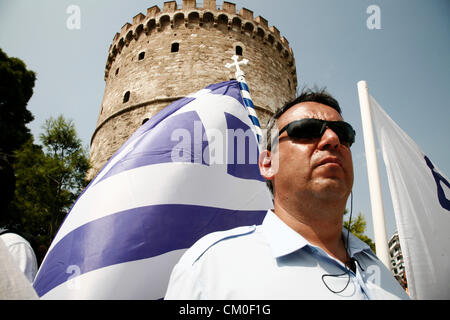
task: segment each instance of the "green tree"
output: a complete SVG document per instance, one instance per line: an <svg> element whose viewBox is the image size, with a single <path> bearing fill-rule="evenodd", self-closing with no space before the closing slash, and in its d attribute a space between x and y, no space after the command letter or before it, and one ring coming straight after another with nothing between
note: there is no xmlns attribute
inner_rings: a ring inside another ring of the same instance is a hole
<svg viewBox="0 0 450 320"><path fill-rule="evenodd" d="M20 218L20 224L27 233L38 236L40 243L48 247L55 235L66 215L77 198L87 184L85 180L85 175L89 167L87 151L82 146L81 140L77 136L73 123L60 116L56 119L50 118L44 125L44 133L40 135L41 146L35 145L31 138L15 153L16 161L14 165L17 180L16 184L15 199L12 204L12 209Z"/></svg>
<svg viewBox="0 0 450 320"><path fill-rule="evenodd" d="M366 225L366 221L363 214L360 212L356 219L352 218L351 222L347 221L349 220L344 221L344 227L348 229L353 234L357 237L364 242L369 245L373 252L375 253L375 245L372 240L368 236L363 233L365 233ZM345 215L349 212L346 210Z"/></svg>
<svg viewBox="0 0 450 320"><path fill-rule="evenodd" d="M36 77L34 72L27 70L26 66L22 60L10 57L0 49L0 172L1 179L0 212L0 227L8 225L11 230L13 226L18 226L19 218L8 210L10 204L14 197L16 179L13 167L14 160L13 153L32 137L30 131L25 125L33 120L33 116L30 111L26 108L28 102L32 95Z"/></svg>
<svg viewBox="0 0 450 320"><path fill-rule="evenodd" d="M47 173L47 177L52 188L52 194L55 200L50 207L52 217L50 227L50 233L54 235L76 199L87 184L85 180L86 173L89 168L88 154L87 150L83 149L81 140L77 136L74 125L72 121L66 121L62 115L55 119L51 118L47 120L44 126L45 131L40 137L46 155L48 159L49 169Z"/></svg>
<svg viewBox="0 0 450 320"><path fill-rule="evenodd" d="M8 155L8 160L11 161L11 157L14 150L16 150L31 137L30 131L25 125L30 122L34 119L32 114L27 108L27 104L32 95L36 77L35 73L27 69L25 64L21 59L10 57L0 49L0 152Z"/></svg>
<svg viewBox="0 0 450 320"><path fill-rule="evenodd" d="M45 155L41 147L33 143L32 136L20 149L15 152L16 160L14 164L14 169L16 177L15 197L7 213L5 224L9 228L24 231L37 235L43 235L47 233L45 226L45 219L46 215L41 213L46 212L46 203L50 200L46 199L47 181L46 177L47 163Z"/></svg>

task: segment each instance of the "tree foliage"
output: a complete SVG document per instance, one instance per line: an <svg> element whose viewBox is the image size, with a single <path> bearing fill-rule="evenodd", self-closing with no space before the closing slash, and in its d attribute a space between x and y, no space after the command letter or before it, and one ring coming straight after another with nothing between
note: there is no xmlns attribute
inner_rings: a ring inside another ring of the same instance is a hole
<svg viewBox="0 0 450 320"><path fill-rule="evenodd" d="M0 154L0 212L5 212L8 204L13 199L15 186L16 181L14 171L5 154ZM1 219L1 213L0 216Z"/></svg>
<svg viewBox="0 0 450 320"><path fill-rule="evenodd" d="M16 150L31 137L30 131L25 125L30 122L34 119L32 114L27 108L27 104L32 95L36 77L35 73L27 69L25 64L21 59L10 57L0 49L0 152L8 155L10 158L14 150Z"/></svg>
<svg viewBox="0 0 450 320"><path fill-rule="evenodd" d="M14 166L17 181L16 183L15 198L10 207L11 211L14 215L16 221L26 233L36 235L39 239L39 243L49 246L63 220L78 196L87 184L84 177L89 167L87 152L82 146L81 140L77 136L73 123L60 116L55 119L51 118L44 124L44 132L40 137L42 146L34 144L31 137L15 154L16 160Z"/></svg>

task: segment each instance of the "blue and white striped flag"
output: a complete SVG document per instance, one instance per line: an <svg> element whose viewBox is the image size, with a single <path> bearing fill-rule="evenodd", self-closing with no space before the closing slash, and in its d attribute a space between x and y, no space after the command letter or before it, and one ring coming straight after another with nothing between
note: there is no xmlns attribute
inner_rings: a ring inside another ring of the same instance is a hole
<svg viewBox="0 0 450 320"><path fill-rule="evenodd" d="M46 299L162 299L165 293L172 268L185 251L201 237L212 232L261 223L267 210L272 207L272 200L258 169L258 147L253 129L237 81L230 81L209 86L205 89L179 100L167 107L143 125L115 154L81 195L66 218L55 238L35 279L34 287L40 297Z"/></svg>

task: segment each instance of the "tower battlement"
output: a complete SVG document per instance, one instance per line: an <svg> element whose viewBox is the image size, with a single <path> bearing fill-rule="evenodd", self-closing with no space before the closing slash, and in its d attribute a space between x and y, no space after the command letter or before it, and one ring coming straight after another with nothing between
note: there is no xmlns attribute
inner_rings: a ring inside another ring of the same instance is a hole
<svg viewBox="0 0 450 320"><path fill-rule="evenodd" d="M183 0L181 9L179 8L176 1L169 1L165 2L162 12L158 6L154 6L147 9L147 15L140 13L133 17L132 23L125 23L120 32L116 33L110 46L105 72L105 78L108 77L112 64L121 52L124 46L128 46L132 40L137 40L143 35L150 36L154 33L161 32L167 29L175 30L183 27L192 29L195 25L200 27L225 29L231 32L239 32L259 41L272 48L282 56L287 62L293 74L296 74L294 54L287 40L274 25L269 27L268 21L264 18L260 16L254 18L254 12L248 9L242 8L237 12L236 4L224 1L222 7L216 5L216 0L205 0L202 6L197 5L196 0ZM297 78L293 81L297 86Z"/></svg>

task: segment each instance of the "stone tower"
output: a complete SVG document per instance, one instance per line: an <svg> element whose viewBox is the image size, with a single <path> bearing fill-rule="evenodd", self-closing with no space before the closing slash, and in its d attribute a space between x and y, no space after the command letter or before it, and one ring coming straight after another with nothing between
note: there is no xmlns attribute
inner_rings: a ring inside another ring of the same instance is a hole
<svg viewBox="0 0 450 320"><path fill-rule="evenodd" d="M243 8L237 13L235 3L223 2L221 8L216 5L216 0L203 0L203 6L198 6L195 0L182 0L182 8L178 8L176 0L165 2L162 10L156 6L149 8L146 15L140 13L133 18L132 23L126 23L115 36L109 50L105 72L105 91L97 124L91 140L90 158L93 168L87 176L93 178L103 166L128 138L147 120L172 102L211 84L234 79L234 71L224 68L225 64L231 62L231 58L234 54L241 55L251 61L244 69L258 116L263 127L275 108L295 97L297 84L296 66L293 53L287 41L274 26L269 27L267 20L259 16L254 18L252 11Z"/></svg>

